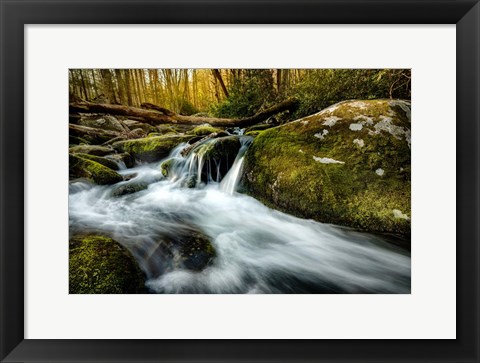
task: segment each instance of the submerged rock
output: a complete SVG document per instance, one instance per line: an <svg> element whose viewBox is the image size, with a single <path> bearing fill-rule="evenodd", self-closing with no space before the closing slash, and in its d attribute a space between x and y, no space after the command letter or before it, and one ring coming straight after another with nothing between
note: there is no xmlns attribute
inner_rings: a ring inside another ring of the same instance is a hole
<svg viewBox="0 0 480 363"><path fill-rule="evenodd" d="M147 183L137 182L139 183L135 183L131 183L122 185L116 188L111 194L115 197L119 197L125 195L131 194L144 190L148 188L148 184Z"/></svg>
<svg viewBox="0 0 480 363"><path fill-rule="evenodd" d="M350 226L376 232L390 232L408 235L410 231L410 114L410 102L398 100L370 100L366 101L346 101L332 106L318 113L282 126L266 130L256 137L245 157L243 176L243 191L273 207L294 215L319 221ZM399 218L395 210L400 210L406 218Z"/></svg>
<svg viewBox="0 0 480 363"><path fill-rule="evenodd" d="M216 255L215 250L208 237L196 230L184 230L178 231L175 235L163 236L158 242L158 247L156 251L149 256L149 260L146 261L148 269L153 276L161 274L175 269L182 268L193 271L200 271L204 269L213 262ZM163 262L160 265L158 262L159 260Z"/></svg>
<svg viewBox="0 0 480 363"><path fill-rule="evenodd" d="M144 284L145 276L138 266L135 260L128 250L112 239L107 237L95 235L90 235L86 236L75 236L70 239L69 244L69 294L115 294L142 293L146 292Z"/></svg>
<svg viewBox="0 0 480 363"><path fill-rule="evenodd" d="M81 157L76 154L69 154L69 179L72 180L76 179L85 178L92 181L97 184L101 185L110 184L114 184L123 180L122 176L115 171L95 161L87 159Z"/></svg>
<svg viewBox="0 0 480 363"><path fill-rule="evenodd" d="M69 152L74 154L77 153L93 155L98 156L103 156L114 153L115 152L112 148L104 146L92 145L80 145L78 146L74 146L69 148Z"/></svg>
<svg viewBox="0 0 480 363"><path fill-rule="evenodd" d="M187 142L192 137L188 136L161 136L157 137L148 137L139 139L129 140L117 142L112 145L114 149L120 152L127 152L133 156L136 159L146 162L154 162L160 160L165 157L178 145L183 142Z"/></svg>

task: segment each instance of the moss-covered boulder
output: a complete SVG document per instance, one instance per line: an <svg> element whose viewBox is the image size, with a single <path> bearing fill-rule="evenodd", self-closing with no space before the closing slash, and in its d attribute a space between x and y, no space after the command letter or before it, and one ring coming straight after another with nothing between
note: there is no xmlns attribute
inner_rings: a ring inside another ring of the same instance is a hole
<svg viewBox="0 0 480 363"><path fill-rule="evenodd" d="M112 239L107 237L94 235L86 236L75 236L70 239L69 244L69 294L118 294L143 293L146 291L144 286L145 276L138 266L135 260L128 250Z"/></svg>
<svg viewBox="0 0 480 363"><path fill-rule="evenodd" d="M189 141L191 137L189 136L169 136L149 137L117 142L112 145L114 149L120 152L126 152L133 156L136 159L146 162L155 162L167 156L180 143Z"/></svg>
<svg viewBox="0 0 480 363"><path fill-rule="evenodd" d="M114 184L123 180L122 176L115 171L95 161L87 159L81 157L76 154L69 154L69 179L72 180L81 178L85 178L90 180L99 185Z"/></svg>
<svg viewBox="0 0 480 363"><path fill-rule="evenodd" d="M104 157L94 155L78 153L77 152L76 156L86 159L94 161L113 170L119 170L119 167L117 163L111 159Z"/></svg>
<svg viewBox="0 0 480 363"><path fill-rule="evenodd" d="M190 133L197 136L205 136L214 133L219 133L223 131L222 129L213 127L207 124L208 125L201 125L196 127L189 131L189 133Z"/></svg>
<svg viewBox="0 0 480 363"><path fill-rule="evenodd" d="M298 216L378 232L391 232L406 235L410 234L410 201L411 191L410 166L411 162L410 143L410 102L397 100L370 100L366 101L347 101L336 104L318 113L279 127L266 130L257 136L246 154L243 175L243 190L272 207Z"/></svg>
<svg viewBox="0 0 480 363"><path fill-rule="evenodd" d="M70 147L68 152L72 153L76 154L76 153L93 155L98 156L103 156L114 153L116 151L111 148L112 147L93 145L77 145L79 146Z"/></svg>

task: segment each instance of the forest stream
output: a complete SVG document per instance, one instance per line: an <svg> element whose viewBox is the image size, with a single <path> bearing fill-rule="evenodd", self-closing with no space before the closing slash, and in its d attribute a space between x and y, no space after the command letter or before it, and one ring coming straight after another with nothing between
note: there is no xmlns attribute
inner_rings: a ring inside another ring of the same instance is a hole
<svg viewBox="0 0 480 363"><path fill-rule="evenodd" d="M253 197L237 192L241 181L242 163L251 143L252 137L240 136L241 146L234 160L222 160L217 164L202 158L203 152L214 140L206 140L187 153L183 152L191 145L183 142L173 150L168 157L157 162L138 164L128 169L120 161L118 172L125 180L113 185L99 185L80 179L71 182L69 200L70 234L92 232L111 236L131 252L146 275L146 286L151 293L410 293L411 260L409 250L391 242L385 235L370 234L345 227L299 218L269 208ZM179 257L165 250L159 241L188 233L200 234L208 237L215 252L215 258L210 258L199 250L189 262L192 268L176 263ZM128 187L139 188L133 193L118 193ZM163 171L168 164L168 175ZM206 265L196 269L198 264Z"/></svg>

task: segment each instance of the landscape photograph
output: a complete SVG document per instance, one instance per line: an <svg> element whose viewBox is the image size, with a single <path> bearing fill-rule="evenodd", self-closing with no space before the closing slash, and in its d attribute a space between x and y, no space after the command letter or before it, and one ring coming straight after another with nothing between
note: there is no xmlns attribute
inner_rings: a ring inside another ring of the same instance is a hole
<svg viewBox="0 0 480 363"><path fill-rule="evenodd" d="M68 129L69 241L69 294L411 294L411 69L68 69Z"/></svg>

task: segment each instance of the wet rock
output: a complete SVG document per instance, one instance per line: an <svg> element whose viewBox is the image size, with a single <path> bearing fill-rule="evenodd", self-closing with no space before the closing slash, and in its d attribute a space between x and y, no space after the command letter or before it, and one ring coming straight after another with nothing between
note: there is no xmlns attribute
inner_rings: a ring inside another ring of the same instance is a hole
<svg viewBox="0 0 480 363"><path fill-rule="evenodd" d="M127 168L131 168L135 165L135 161L133 157L128 153L120 153L118 154L111 154L106 156L106 158L110 159L117 163L124 163Z"/></svg>

